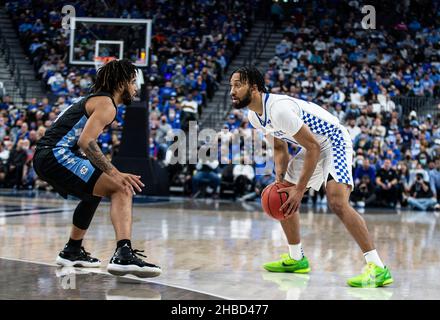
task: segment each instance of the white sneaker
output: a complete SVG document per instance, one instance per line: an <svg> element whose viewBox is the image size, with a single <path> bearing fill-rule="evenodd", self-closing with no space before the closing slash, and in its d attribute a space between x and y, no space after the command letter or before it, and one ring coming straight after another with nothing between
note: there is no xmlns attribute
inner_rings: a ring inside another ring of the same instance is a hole
<svg viewBox="0 0 440 320"><path fill-rule="evenodd" d="M365 202L363 201L360 201L356 202L356 205L360 208L364 208L365 206Z"/></svg>

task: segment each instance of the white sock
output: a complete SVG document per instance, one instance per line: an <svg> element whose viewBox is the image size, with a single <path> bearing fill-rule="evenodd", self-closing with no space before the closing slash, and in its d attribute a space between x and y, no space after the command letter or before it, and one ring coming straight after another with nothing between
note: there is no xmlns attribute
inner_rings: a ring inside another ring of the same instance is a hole
<svg viewBox="0 0 440 320"><path fill-rule="evenodd" d="M297 260L301 260L304 256L303 250L300 242L297 244L289 244L289 254L292 259Z"/></svg>
<svg viewBox="0 0 440 320"><path fill-rule="evenodd" d="M376 250L372 250L365 253L364 252L364 257L367 263L372 262L378 266L379 267L384 268L384 265L378 254Z"/></svg>

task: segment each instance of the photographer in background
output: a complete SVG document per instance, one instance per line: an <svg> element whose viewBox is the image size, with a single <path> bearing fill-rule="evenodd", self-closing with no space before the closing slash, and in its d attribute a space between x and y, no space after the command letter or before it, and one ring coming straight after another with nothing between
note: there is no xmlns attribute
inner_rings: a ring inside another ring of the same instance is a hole
<svg viewBox="0 0 440 320"><path fill-rule="evenodd" d="M11 152L8 160L7 167L8 171L6 175L5 180L6 186L18 189L22 189L23 172L27 159L27 152L29 145L27 140L19 139L15 147Z"/></svg>
<svg viewBox="0 0 440 320"><path fill-rule="evenodd" d="M392 168L392 164L390 159L385 159L382 168L378 172L376 176L376 191L378 203L380 206L395 208L398 198L397 191L398 177L396 171Z"/></svg>
<svg viewBox="0 0 440 320"><path fill-rule="evenodd" d="M363 208L363 207L370 206L375 203L376 197L375 192L375 187L372 182L369 175L365 174L362 177L359 183L356 184L353 192L351 196L352 201L355 202L356 206Z"/></svg>
<svg viewBox="0 0 440 320"><path fill-rule="evenodd" d="M245 163L251 163L242 156L240 159L240 163L233 167L233 175L236 195L242 197L244 194L249 192L252 188L253 183L255 175L254 168L250 164Z"/></svg>
<svg viewBox="0 0 440 320"><path fill-rule="evenodd" d="M409 195L409 191L411 186L410 171L407 163L402 161L398 164L397 169L397 173L399 181L397 185L397 191L399 199L401 206L407 206L407 200Z"/></svg>
<svg viewBox="0 0 440 320"><path fill-rule="evenodd" d="M437 201L433 195L434 195L428 182L424 181L424 175L421 173L417 173L416 178L410 189L410 196L408 199L408 203L411 207L411 208L420 210L424 211L436 208L438 207Z"/></svg>
<svg viewBox="0 0 440 320"><path fill-rule="evenodd" d="M206 158L200 158L196 166L196 170L192 178L192 193L193 198L197 198L201 192L205 193L206 189L208 186L213 189L213 190L210 196L213 197L217 197L221 180L218 173L219 161L210 159L210 150L208 149L206 153Z"/></svg>
<svg viewBox="0 0 440 320"><path fill-rule="evenodd" d="M429 164L429 172L428 170L429 175L430 185L434 194L435 197L436 195L437 201L440 201L440 159L436 159L434 163L432 160Z"/></svg>

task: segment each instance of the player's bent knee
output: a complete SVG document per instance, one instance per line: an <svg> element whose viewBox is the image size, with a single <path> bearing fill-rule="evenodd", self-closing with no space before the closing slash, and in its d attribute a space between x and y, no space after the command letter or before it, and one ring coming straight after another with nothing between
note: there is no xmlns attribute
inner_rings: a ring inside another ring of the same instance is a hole
<svg viewBox="0 0 440 320"><path fill-rule="evenodd" d="M116 195L124 197L131 197L133 196L132 192L129 187L116 184L108 175L102 174L96 183L93 192L94 196L107 197L112 197Z"/></svg>
<svg viewBox="0 0 440 320"><path fill-rule="evenodd" d="M330 208L335 214L340 215L345 211L346 203L342 202L341 199L335 198L330 198L328 202Z"/></svg>
<svg viewBox="0 0 440 320"><path fill-rule="evenodd" d="M123 186L121 186L114 190L111 195L112 197L115 196L127 198L132 198L133 196L133 192L129 187Z"/></svg>

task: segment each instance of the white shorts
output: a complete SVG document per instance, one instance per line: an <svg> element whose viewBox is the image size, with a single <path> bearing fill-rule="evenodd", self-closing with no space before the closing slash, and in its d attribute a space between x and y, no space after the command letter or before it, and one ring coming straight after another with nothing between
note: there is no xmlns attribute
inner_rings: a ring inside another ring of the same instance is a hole
<svg viewBox="0 0 440 320"><path fill-rule="evenodd" d="M354 186L352 175L353 148L351 142L344 145L330 146L322 150L315 170L308 183L307 188L311 188L317 191L321 188L322 183L326 185L329 173L333 177L336 182L339 183L350 185L353 191ZM304 158L306 150L303 147L289 162L285 178L289 183L297 184L298 182L304 166Z"/></svg>

